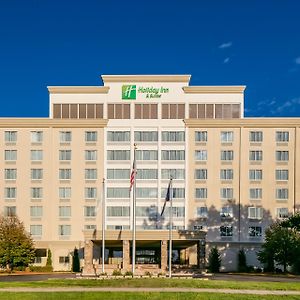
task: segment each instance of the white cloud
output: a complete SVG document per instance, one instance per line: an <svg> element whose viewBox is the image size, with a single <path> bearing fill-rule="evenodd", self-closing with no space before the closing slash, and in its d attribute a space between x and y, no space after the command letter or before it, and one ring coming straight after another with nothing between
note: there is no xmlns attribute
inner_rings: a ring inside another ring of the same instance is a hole
<svg viewBox="0 0 300 300"><path fill-rule="evenodd" d="M300 64L300 57L297 57L295 60L296 65L297 64Z"/></svg>
<svg viewBox="0 0 300 300"><path fill-rule="evenodd" d="M226 42L228 43L224 43L218 46L220 47L217 48L222 49L228 48L232 46L232 42Z"/></svg>
<svg viewBox="0 0 300 300"><path fill-rule="evenodd" d="M294 112L296 108L296 106L300 105L300 97L296 98L294 98L290 100L288 100L284 102L280 105L271 111L272 115L273 114L288 112Z"/></svg>
<svg viewBox="0 0 300 300"><path fill-rule="evenodd" d="M223 62L225 64L227 64L230 60L230 58L228 57L226 57Z"/></svg>

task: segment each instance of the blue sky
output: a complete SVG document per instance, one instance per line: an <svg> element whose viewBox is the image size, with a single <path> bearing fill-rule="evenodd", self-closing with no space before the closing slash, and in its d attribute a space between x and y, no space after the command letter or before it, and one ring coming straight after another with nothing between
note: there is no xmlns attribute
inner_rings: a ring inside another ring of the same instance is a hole
<svg viewBox="0 0 300 300"><path fill-rule="evenodd" d="M1 117L48 117L48 96L47 85L101 85L100 74L192 74L191 85L247 85L245 97L245 116L250 117L300 116L300 1L294 0L156 0L126 1L100 0L0 0L0 83Z"/></svg>

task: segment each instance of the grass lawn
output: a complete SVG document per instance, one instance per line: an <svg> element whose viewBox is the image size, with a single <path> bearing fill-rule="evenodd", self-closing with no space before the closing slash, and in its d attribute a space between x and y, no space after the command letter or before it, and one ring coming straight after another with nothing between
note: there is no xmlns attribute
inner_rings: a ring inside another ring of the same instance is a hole
<svg viewBox="0 0 300 300"><path fill-rule="evenodd" d="M258 295L244 295L240 294L236 295L221 294L199 293L153 293L131 293L103 292L99 293L91 292L74 292L52 293L0 293L0 299L11 300L55 300L61 297L65 300L77 300L75 299L84 300L100 299L115 300L119 299L134 300L141 300L145 299L158 300L164 299L171 300L230 300L292 300L297 299L299 300L299 296L280 296L268 295L264 296Z"/></svg>
<svg viewBox="0 0 300 300"><path fill-rule="evenodd" d="M179 279L157 278L142 278L140 279L107 279L103 280L73 279L58 280L58 279L53 280L30 282L0 282L0 293L2 288L7 287L58 287L71 286L94 287L171 287L201 288L213 288L247 289L270 290L289 290L300 291L300 282L256 282L232 281L210 280L188 279Z"/></svg>

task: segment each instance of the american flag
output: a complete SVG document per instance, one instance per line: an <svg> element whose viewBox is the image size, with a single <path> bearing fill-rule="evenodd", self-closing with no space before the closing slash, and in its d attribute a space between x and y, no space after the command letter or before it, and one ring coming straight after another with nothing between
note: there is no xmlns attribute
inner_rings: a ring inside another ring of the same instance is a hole
<svg viewBox="0 0 300 300"><path fill-rule="evenodd" d="M135 161L133 163L132 171L130 177L130 193L132 189L132 187L134 184L136 172L136 168Z"/></svg>

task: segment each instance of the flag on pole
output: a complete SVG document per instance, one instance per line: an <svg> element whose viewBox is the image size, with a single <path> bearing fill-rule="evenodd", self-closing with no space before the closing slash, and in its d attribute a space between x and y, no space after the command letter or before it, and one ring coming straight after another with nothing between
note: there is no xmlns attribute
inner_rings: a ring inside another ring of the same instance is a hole
<svg viewBox="0 0 300 300"><path fill-rule="evenodd" d="M165 198L165 201L162 209L161 216L163 215L166 205L167 202L170 201L171 184L171 180L170 180L167 191Z"/></svg>
<svg viewBox="0 0 300 300"><path fill-rule="evenodd" d="M135 160L134 160L131 174L130 179L130 193L131 191L135 181L136 171L136 169Z"/></svg>

